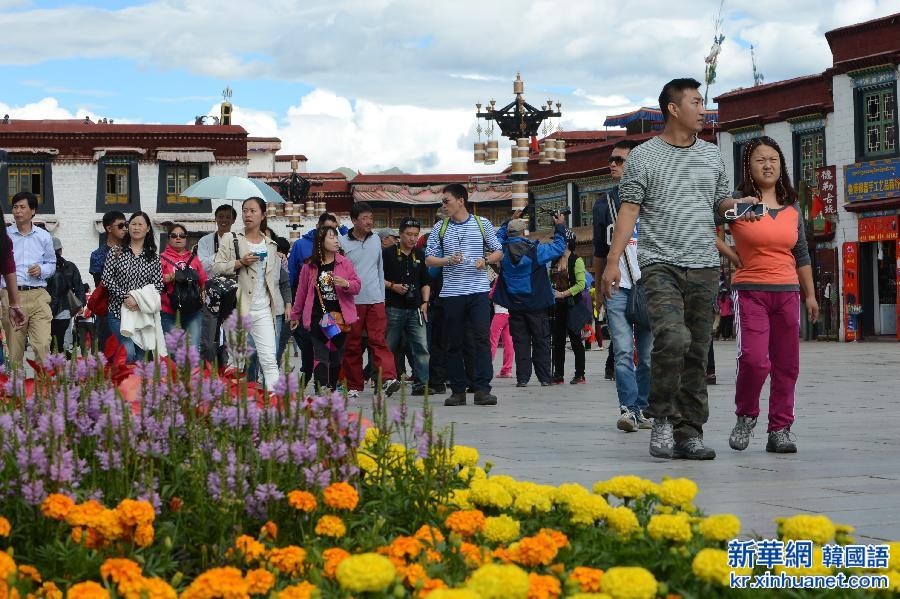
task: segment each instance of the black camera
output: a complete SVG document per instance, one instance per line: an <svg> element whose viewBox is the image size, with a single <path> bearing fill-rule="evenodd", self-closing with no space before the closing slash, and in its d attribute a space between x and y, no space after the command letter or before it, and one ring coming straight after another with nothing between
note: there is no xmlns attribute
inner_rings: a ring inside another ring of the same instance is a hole
<svg viewBox="0 0 900 599"><path fill-rule="evenodd" d="M543 207L538 207L538 212L549 215L555 218L560 215L564 215L567 216L571 214L571 208L567 206L561 209L557 209L541 206Z"/></svg>
<svg viewBox="0 0 900 599"><path fill-rule="evenodd" d="M416 295L417 285L411 282L406 284L407 290L404 295L404 299L409 300L416 300Z"/></svg>

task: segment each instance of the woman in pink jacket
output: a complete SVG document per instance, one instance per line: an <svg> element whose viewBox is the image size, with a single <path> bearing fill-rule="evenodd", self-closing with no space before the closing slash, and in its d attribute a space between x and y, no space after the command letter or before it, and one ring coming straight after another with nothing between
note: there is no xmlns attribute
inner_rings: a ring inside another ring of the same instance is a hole
<svg viewBox="0 0 900 599"><path fill-rule="evenodd" d="M209 278L198 257L187 247L188 231L182 224L172 224L168 231L168 244L160 255L162 277L165 288L161 296L161 321L164 332L168 332L175 328L176 322L180 322L180 328L186 331L191 344L199 348L201 340L202 311L201 292ZM185 303L178 306L173 305L173 300Z"/></svg>
<svg viewBox="0 0 900 599"><path fill-rule="evenodd" d="M345 332L328 338L319 323L325 313L340 313L345 324L349 326L357 320L357 315L354 297L360 292L361 284L351 261L339 253L338 231L333 227L325 226L316 231L311 255L302 268L295 298L290 316L290 326L293 331L302 320L302 326L310 332L313 350L313 376L317 387L335 390L346 339Z"/></svg>

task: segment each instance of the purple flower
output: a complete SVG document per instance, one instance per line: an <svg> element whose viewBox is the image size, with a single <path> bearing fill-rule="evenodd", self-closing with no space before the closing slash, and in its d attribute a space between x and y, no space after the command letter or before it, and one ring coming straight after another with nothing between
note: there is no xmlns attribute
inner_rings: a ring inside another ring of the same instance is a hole
<svg viewBox="0 0 900 599"><path fill-rule="evenodd" d="M21 492L25 501L31 505L37 505L43 502L46 497L43 480L37 480L29 481L22 484Z"/></svg>

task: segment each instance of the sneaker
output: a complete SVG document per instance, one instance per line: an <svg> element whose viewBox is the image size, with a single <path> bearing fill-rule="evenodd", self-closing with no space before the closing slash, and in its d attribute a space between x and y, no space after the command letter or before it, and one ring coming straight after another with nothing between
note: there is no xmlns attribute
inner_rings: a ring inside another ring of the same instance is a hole
<svg viewBox="0 0 900 599"><path fill-rule="evenodd" d="M652 426L649 450L652 456L660 458L670 458L673 456L674 444L674 427L671 421L667 418L655 418Z"/></svg>
<svg viewBox="0 0 900 599"><path fill-rule="evenodd" d="M565 380L563 376L553 376L550 383L556 385L565 383Z"/></svg>
<svg viewBox="0 0 900 599"><path fill-rule="evenodd" d="M528 383L523 381L520 381L516 383L516 387L518 388L522 388L527 387Z"/></svg>
<svg viewBox="0 0 900 599"><path fill-rule="evenodd" d="M497 404L497 397L489 392L490 391L481 390L475 392L474 401L474 405L485 406L492 406Z"/></svg>
<svg viewBox="0 0 900 599"><path fill-rule="evenodd" d="M499 378L511 378L513 377L512 373L501 373L496 377Z"/></svg>
<svg viewBox="0 0 900 599"><path fill-rule="evenodd" d="M574 385L579 384L586 384L586 380L584 376L583 375L579 376L576 375L570 382L570 384Z"/></svg>
<svg viewBox="0 0 900 599"><path fill-rule="evenodd" d="M629 410L624 410L617 421L616 428L625 432L637 432L639 424L638 426L637 416Z"/></svg>
<svg viewBox="0 0 900 599"><path fill-rule="evenodd" d="M772 431L768 433L768 441L766 447L766 452L777 453L797 453L797 448L793 436L789 428L784 428L778 430Z"/></svg>
<svg viewBox="0 0 900 599"><path fill-rule="evenodd" d="M412 396L425 396L425 385L416 385L412 387L410 394Z"/></svg>
<svg viewBox="0 0 900 599"><path fill-rule="evenodd" d="M464 393L453 393L444 401L444 406L459 406L466 405L467 401L466 394Z"/></svg>
<svg viewBox="0 0 900 599"><path fill-rule="evenodd" d="M402 384L400 380L394 379L389 379L383 382L382 389L385 395L389 397L394 393L401 388Z"/></svg>
<svg viewBox="0 0 900 599"><path fill-rule="evenodd" d="M653 420L652 418L648 418L644 415L642 411L637 412L637 420L639 429L652 429Z"/></svg>
<svg viewBox="0 0 900 599"><path fill-rule="evenodd" d="M540 386L542 387L546 387L551 386L557 384L561 384L554 381L540 381Z"/></svg>
<svg viewBox="0 0 900 599"><path fill-rule="evenodd" d="M732 449L742 451L748 447L750 439L753 435L753 429L757 422L757 418L746 416L737 416L737 421L733 429L729 438L729 444Z"/></svg>
<svg viewBox="0 0 900 599"><path fill-rule="evenodd" d="M698 460L711 460L715 458L716 454L714 450L705 446L701 437L692 437L681 443L676 443L673 449L672 457L677 459Z"/></svg>
<svg viewBox="0 0 900 599"><path fill-rule="evenodd" d="M358 399L361 393L357 390L352 389L347 392L347 395L348 399Z"/></svg>

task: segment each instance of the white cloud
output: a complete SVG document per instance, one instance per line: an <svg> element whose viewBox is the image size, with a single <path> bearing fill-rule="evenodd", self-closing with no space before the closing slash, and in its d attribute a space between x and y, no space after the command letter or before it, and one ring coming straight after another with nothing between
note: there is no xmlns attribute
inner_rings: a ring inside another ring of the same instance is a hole
<svg viewBox="0 0 900 599"><path fill-rule="evenodd" d="M96 115L86 110L80 108L73 112L61 106L56 98L51 97L47 97L37 102L27 104L20 106L11 106L0 102L0 114L4 115L8 114L13 119L82 119L88 115L92 120L96 120Z"/></svg>

